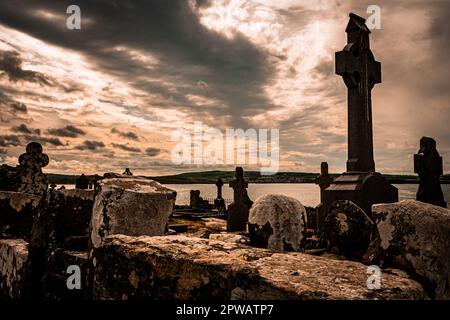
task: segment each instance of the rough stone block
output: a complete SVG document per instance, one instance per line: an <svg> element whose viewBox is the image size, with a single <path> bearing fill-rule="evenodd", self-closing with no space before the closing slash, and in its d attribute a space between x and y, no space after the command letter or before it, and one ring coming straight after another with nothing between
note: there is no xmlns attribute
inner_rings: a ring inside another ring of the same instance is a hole
<svg viewBox="0 0 450 320"><path fill-rule="evenodd" d="M147 235L152 236L163 235L169 218L172 212L176 197L176 192L167 188L155 181L149 179L139 178L113 178L102 180L99 187L100 189L96 197L94 204L91 225L90 239L93 247L99 246L105 237L112 234L123 234L133 236Z"/></svg>
<svg viewBox="0 0 450 320"><path fill-rule="evenodd" d="M383 267L393 267L405 270L421 282L431 298L442 299L450 299L450 210L440 207L413 200L405 200L397 203L373 205L372 210L379 236L373 240L366 256L366 261L379 260Z"/></svg>

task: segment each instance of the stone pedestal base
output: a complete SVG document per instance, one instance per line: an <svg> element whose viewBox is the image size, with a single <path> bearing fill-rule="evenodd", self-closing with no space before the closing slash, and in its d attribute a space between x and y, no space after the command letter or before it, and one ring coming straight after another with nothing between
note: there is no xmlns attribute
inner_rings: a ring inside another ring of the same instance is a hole
<svg viewBox="0 0 450 320"><path fill-rule="evenodd" d="M390 184L380 173L372 172L347 172L344 173L334 180L332 184L324 191L324 207L322 212L326 215L329 207L334 201L341 200L347 200L351 201L361 208L372 219L371 208L372 204L385 203L392 203L398 201L398 189ZM323 221L325 220L325 216L319 217L318 225L323 225Z"/></svg>

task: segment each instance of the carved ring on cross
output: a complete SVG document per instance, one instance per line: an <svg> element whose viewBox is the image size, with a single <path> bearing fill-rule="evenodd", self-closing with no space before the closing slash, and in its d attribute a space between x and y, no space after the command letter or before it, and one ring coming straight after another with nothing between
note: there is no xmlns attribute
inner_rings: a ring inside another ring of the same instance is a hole
<svg viewBox="0 0 450 320"><path fill-rule="evenodd" d="M347 67L345 72L341 74L345 83L348 88L353 88L359 85L361 81L361 75L359 70L361 69L361 65L364 65L364 59L363 55L366 54L367 56L367 61L369 66L375 64L375 59L373 54L370 49L363 49L359 47L358 43L354 42L351 42L344 47L343 51L347 53L347 55L352 57L352 59L348 59L349 64ZM369 69L368 80L367 78L369 88L372 90L376 83L381 82L376 80L372 72L371 73Z"/></svg>
<svg viewBox="0 0 450 320"><path fill-rule="evenodd" d="M351 88L355 87L359 84L361 80L361 76L359 72L355 69L352 73L343 75L343 79L347 87ZM351 53L355 59L358 59L360 55L360 49L358 45L353 42L348 44L344 47L343 51Z"/></svg>

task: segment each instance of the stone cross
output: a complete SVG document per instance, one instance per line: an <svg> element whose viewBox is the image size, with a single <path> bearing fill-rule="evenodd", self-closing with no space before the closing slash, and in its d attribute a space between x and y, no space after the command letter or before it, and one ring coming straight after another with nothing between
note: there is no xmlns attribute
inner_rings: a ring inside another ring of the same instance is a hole
<svg viewBox="0 0 450 320"><path fill-rule="evenodd" d="M365 19L351 13L346 30L347 34L347 44L342 51L336 53L336 73L342 76L348 90L348 148L347 171L335 179L324 192L324 212L328 214L328 209L336 200L347 200L356 204L371 218L372 204L398 202L398 189L390 184L380 173L375 172L375 166L373 156L373 145L371 91L375 84L381 82L381 64L375 60L370 48L369 39L370 32L365 23ZM318 219L318 225L322 222Z"/></svg>
<svg viewBox="0 0 450 320"><path fill-rule="evenodd" d="M42 167L46 167L49 162L49 157L43 153L42 145L36 142L30 142L26 148L26 153L19 156L19 167L17 173L19 181L19 186L18 191L28 193L41 195L44 194L48 187L47 177L42 173Z"/></svg>
<svg viewBox="0 0 450 320"><path fill-rule="evenodd" d="M219 178L216 183L217 191L217 199L222 199L222 188L224 184L221 178Z"/></svg>
<svg viewBox="0 0 450 320"><path fill-rule="evenodd" d="M235 179L228 184L234 191L234 198L233 203L230 204L228 208L227 231L245 231L247 226L249 211L253 203L249 198L247 193L246 188L248 188L248 183L244 180L243 169L242 167L236 167L235 175Z"/></svg>
<svg viewBox="0 0 450 320"><path fill-rule="evenodd" d="M333 178L329 175L328 170L328 163L326 162L322 162L321 165L321 173L316 179L315 183L319 185L320 189L320 199L321 203L316 207L316 222L317 228L320 228L323 224L325 220L325 213L324 204L325 198L324 193L325 195L325 190L330 186L333 181Z"/></svg>
<svg viewBox="0 0 450 320"><path fill-rule="evenodd" d="M224 184L221 178L219 178L216 183L217 191L217 197L214 201L214 205L216 209L217 209L219 213L223 213L226 211L225 202L223 198L222 197L222 188Z"/></svg>
<svg viewBox="0 0 450 320"><path fill-rule="evenodd" d="M440 177L443 173L443 161L436 147L436 142L434 139L427 137L422 137L420 141L420 148L417 154L414 155L414 172L418 174L420 179L420 182L416 197L416 200L447 208L447 207L440 184Z"/></svg>
<svg viewBox="0 0 450 320"><path fill-rule="evenodd" d="M246 188L248 188L248 183L244 180L243 173L243 168L241 167L237 167L235 173L235 180L234 180L229 183L229 187L233 188L234 192L234 202L239 203L243 202L244 197L244 193L246 193Z"/></svg>
<svg viewBox="0 0 450 320"><path fill-rule="evenodd" d="M369 37L370 31L365 24L365 19L356 15L351 13L349 22L346 29L347 37L347 44L342 51L336 53L336 74L342 76L348 90L348 151L347 172L375 172L375 166L373 152L372 113L371 98L371 91L375 84L381 83L381 63L376 61L370 47Z"/></svg>
<svg viewBox="0 0 450 320"><path fill-rule="evenodd" d="M316 179L315 183L318 184L321 190L321 201L323 204L323 193L325 189L329 187L333 179L329 174L328 169L328 163L326 162L322 162L321 165L321 173Z"/></svg>

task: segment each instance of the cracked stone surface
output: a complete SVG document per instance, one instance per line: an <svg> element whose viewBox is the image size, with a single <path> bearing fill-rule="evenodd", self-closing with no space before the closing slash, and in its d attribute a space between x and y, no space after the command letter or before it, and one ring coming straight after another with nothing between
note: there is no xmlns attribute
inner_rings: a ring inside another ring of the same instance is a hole
<svg viewBox="0 0 450 320"><path fill-rule="evenodd" d="M13 299L21 297L25 275L26 264L28 256L28 244L24 240L18 239L5 239L0 241L0 294Z"/></svg>
<svg viewBox="0 0 450 320"><path fill-rule="evenodd" d="M269 250L251 248L241 244L182 236L134 237L122 235L114 235L106 238L101 246L93 250L94 278L94 298L99 299L198 299L202 300L221 299L421 299L427 298L421 285L399 270L382 270L381 289L371 290L367 288L367 266L357 262L337 260L294 252L274 252Z"/></svg>

